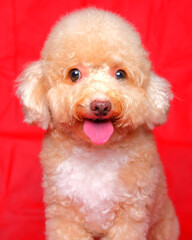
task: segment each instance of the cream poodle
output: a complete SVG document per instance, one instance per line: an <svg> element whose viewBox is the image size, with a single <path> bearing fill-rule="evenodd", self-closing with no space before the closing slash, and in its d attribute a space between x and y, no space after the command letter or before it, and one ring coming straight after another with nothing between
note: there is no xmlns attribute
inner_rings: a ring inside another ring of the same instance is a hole
<svg viewBox="0 0 192 240"><path fill-rule="evenodd" d="M32 63L21 75L19 79L17 94L21 99L25 116L25 121L30 124L36 124L47 130L43 143L43 148L40 156L43 169L43 177L44 199L46 206L46 236L48 240L89 240L93 239L112 240L174 240L178 239L179 228L177 218L171 202L168 197L164 172L157 151L152 131L154 127L165 123L172 95L169 83L152 72L148 55L141 43L140 37L133 27L120 17L112 13L92 8L88 8L70 14L65 17L54 27L45 44L39 61Z"/></svg>

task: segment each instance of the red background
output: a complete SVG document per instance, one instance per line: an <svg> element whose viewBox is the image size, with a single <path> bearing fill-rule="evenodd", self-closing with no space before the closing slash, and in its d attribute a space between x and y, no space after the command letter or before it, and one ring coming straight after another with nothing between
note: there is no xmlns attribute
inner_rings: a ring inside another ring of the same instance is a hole
<svg viewBox="0 0 192 240"><path fill-rule="evenodd" d="M175 96L172 102L168 122L163 126L155 130L158 148L164 165L167 177L169 193L174 204L180 221L181 229L181 235L180 240L192 240L192 234L192 129L191 125L192 117L192 21L191 13L192 1L188 0L109 0L105 1L99 0L94 1L78 0L73 1L51 0L1 0L0 11L0 95L1 102L0 107L0 240L44 240L44 206L42 202L41 175L41 169L38 158L44 132L39 128L22 123L23 117L19 103L14 94L14 81L26 64L39 58L41 49L50 29L61 16L70 11L87 6L95 6L110 10L120 14L135 25L141 35L144 44L150 55L155 71L171 82Z"/></svg>

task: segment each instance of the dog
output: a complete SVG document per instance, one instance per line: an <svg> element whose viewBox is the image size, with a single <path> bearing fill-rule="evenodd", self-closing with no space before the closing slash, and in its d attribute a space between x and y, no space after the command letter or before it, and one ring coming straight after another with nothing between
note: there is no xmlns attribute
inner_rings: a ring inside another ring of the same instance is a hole
<svg viewBox="0 0 192 240"><path fill-rule="evenodd" d="M52 30L43 48L40 60L33 63L26 68L18 79L17 95L21 100L25 117L25 122L38 125L47 130L45 136L40 157L43 170L43 181L46 222L46 240L89 240L93 239L112 240L177 240L179 233L179 224L172 204L168 196L164 171L158 155L152 131L154 127L164 124L169 110L169 103L173 96L168 82L154 73L152 69L148 54L142 45L139 35L135 30L133 26L116 14L95 8L89 8L76 11L62 18Z"/></svg>

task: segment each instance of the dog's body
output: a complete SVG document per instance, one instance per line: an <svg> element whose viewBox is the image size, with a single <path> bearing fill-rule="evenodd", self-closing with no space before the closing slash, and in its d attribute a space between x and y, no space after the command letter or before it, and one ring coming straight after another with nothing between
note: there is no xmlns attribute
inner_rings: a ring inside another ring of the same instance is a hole
<svg viewBox="0 0 192 240"><path fill-rule="evenodd" d="M166 184L163 170L150 129L165 122L169 106L169 101L172 97L169 85L165 80L152 73L150 62L137 34L130 25L114 14L94 9L86 9L68 16L61 21L53 30L45 45L42 55L42 59L28 67L21 77L18 92L24 105L25 119L28 123L35 123L48 130L45 137L41 154L41 161L43 168L43 186L45 191L46 215L46 232L48 240L90 240L95 238L117 240L178 240L178 223L171 203L167 195Z"/></svg>

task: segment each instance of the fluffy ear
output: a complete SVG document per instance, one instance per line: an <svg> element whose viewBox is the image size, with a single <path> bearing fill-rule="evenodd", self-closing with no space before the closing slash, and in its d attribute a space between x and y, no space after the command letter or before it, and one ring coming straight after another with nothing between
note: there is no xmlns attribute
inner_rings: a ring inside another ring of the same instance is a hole
<svg viewBox="0 0 192 240"><path fill-rule="evenodd" d="M41 61L38 61L33 63L29 66L26 69L19 77L17 81L18 85L18 88L16 93L19 98L20 98L21 102L23 105L23 109L25 117L24 121L30 124L37 124L44 129L46 129L47 128L49 124L50 116L47 104L47 99L46 90L44 82L43 69Z"/></svg>
<svg viewBox="0 0 192 240"><path fill-rule="evenodd" d="M169 106L169 101L173 99L173 95L170 88L171 87L170 85L165 79L158 76L155 73L151 72L149 81L147 87L147 95L149 103L149 108L147 120L147 124L149 128L153 128L154 126L158 126L164 124L166 121L169 110L170 104Z"/></svg>

